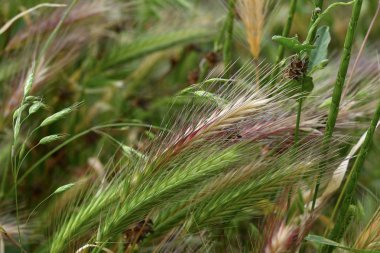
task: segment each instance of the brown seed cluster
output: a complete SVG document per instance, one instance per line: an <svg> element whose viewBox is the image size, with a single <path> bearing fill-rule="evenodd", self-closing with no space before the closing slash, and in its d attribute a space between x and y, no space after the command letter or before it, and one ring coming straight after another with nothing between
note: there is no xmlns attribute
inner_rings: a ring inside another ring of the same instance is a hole
<svg viewBox="0 0 380 253"><path fill-rule="evenodd" d="M289 65L285 73L285 76L290 79L295 80L299 80L306 75L307 70L308 66L308 59L302 59L297 55L292 57Z"/></svg>

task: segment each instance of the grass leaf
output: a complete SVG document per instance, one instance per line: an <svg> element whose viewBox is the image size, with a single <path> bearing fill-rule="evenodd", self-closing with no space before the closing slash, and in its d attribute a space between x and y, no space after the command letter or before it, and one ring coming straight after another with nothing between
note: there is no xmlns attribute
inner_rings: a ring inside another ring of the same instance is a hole
<svg viewBox="0 0 380 253"><path fill-rule="evenodd" d="M46 126L51 124L65 117L73 111L79 106L79 102L78 104L74 104L73 106L63 109L60 111L48 117L45 120L44 119L40 125L40 127Z"/></svg>
<svg viewBox="0 0 380 253"><path fill-rule="evenodd" d="M37 101L33 103L29 108L29 115L36 113L36 112L42 108L46 107L47 106L43 103L39 101Z"/></svg>
<svg viewBox="0 0 380 253"><path fill-rule="evenodd" d="M277 35L272 37L272 40L289 49L293 52L298 53L302 51L309 51L315 48L315 46L313 45L307 44L303 44L299 41L297 37L289 38Z"/></svg>
<svg viewBox="0 0 380 253"><path fill-rule="evenodd" d="M328 26L321 26L317 31L317 38L315 44L316 47L310 52L310 56L308 68L308 71L312 71L317 67L324 61L327 60L328 48L331 38ZM325 64L321 65L325 67Z"/></svg>
<svg viewBox="0 0 380 253"><path fill-rule="evenodd" d="M64 185L57 188L52 194L56 194L66 191L71 188L76 184L74 183L70 183L65 185Z"/></svg>
<svg viewBox="0 0 380 253"><path fill-rule="evenodd" d="M380 251L376 250L372 250L356 249L352 248L336 242L328 239L324 237L316 235L310 235L306 236L305 240L319 244L325 245L332 246L346 250L357 253L380 253Z"/></svg>
<svg viewBox="0 0 380 253"><path fill-rule="evenodd" d="M54 135L50 135L42 138L39 142L39 144L46 144L59 140L63 139L65 136L61 134L52 134Z"/></svg>

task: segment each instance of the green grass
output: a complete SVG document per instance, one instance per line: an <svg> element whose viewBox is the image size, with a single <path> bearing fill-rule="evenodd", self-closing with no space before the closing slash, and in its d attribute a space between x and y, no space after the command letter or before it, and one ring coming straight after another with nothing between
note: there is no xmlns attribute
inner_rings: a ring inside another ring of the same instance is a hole
<svg viewBox="0 0 380 253"><path fill-rule="evenodd" d="M379 138L376 130L380 114L379 64L376 49L379 40L378 21L371 21L377 14L377 1L295 1L231 0L216 1L164 0L61 1L52 5L39 0L5 0L0 7L0 155L0 252L305 252L380 252L379 203L380 176L378 172ZM348 72L350 85L345 84Z"/></svg>

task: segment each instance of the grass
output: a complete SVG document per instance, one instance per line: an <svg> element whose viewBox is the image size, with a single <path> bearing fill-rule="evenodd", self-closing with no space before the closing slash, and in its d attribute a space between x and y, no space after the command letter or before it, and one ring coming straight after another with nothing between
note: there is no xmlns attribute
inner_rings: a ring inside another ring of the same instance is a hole
<svg viewBox="0 0 380 253"><path fill-rule="evenodd" d="M379 144L377 128L380 115L379 62L376 49L378 41L378 1L274 1L252 0L196 1L183 0L85 1L79 0L48 3L38 0L5 1L0 8L0 97L1 103L0 123L0 252L267 252L380 252L379 179L378 166Z"/></svg>
<svg viewBox="0 0 380 253"><path fill-rule="evenodd" d="M362 5L362 1L359 0L354 3L352 14L343 49L343 54L341 59L341 63L339 69L336 82L334 86L329 114L327 121L325 135L326 155L328 152L328 146L333 133L339 111L340 102L345 81L351 56L351 52L356 29ZM320 176L318 178L315 189L313 204L314 206L320 183L319 185Z"/></svg>

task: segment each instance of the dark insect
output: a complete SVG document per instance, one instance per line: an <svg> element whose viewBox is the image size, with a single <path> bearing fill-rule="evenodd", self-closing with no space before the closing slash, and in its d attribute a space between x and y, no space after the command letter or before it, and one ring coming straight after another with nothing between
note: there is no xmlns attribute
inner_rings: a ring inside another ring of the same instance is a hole
<svg viewBox="0 0 380 253"><path fill-rule="evenodd" d="M302 59L297 55L292 57L289 65L285 73L285 76L290 79L295 80L299 80L305 76L307 71L308 65L308 59Z"/></svg>
<svg viewBox="0 0 380 253"><path fill-rule="evenodd" d="M126 247L133 245L142 241L149 233L153 233L153 222L151 219L147 219L138 222L124 232L124 239Z"/></svg>

